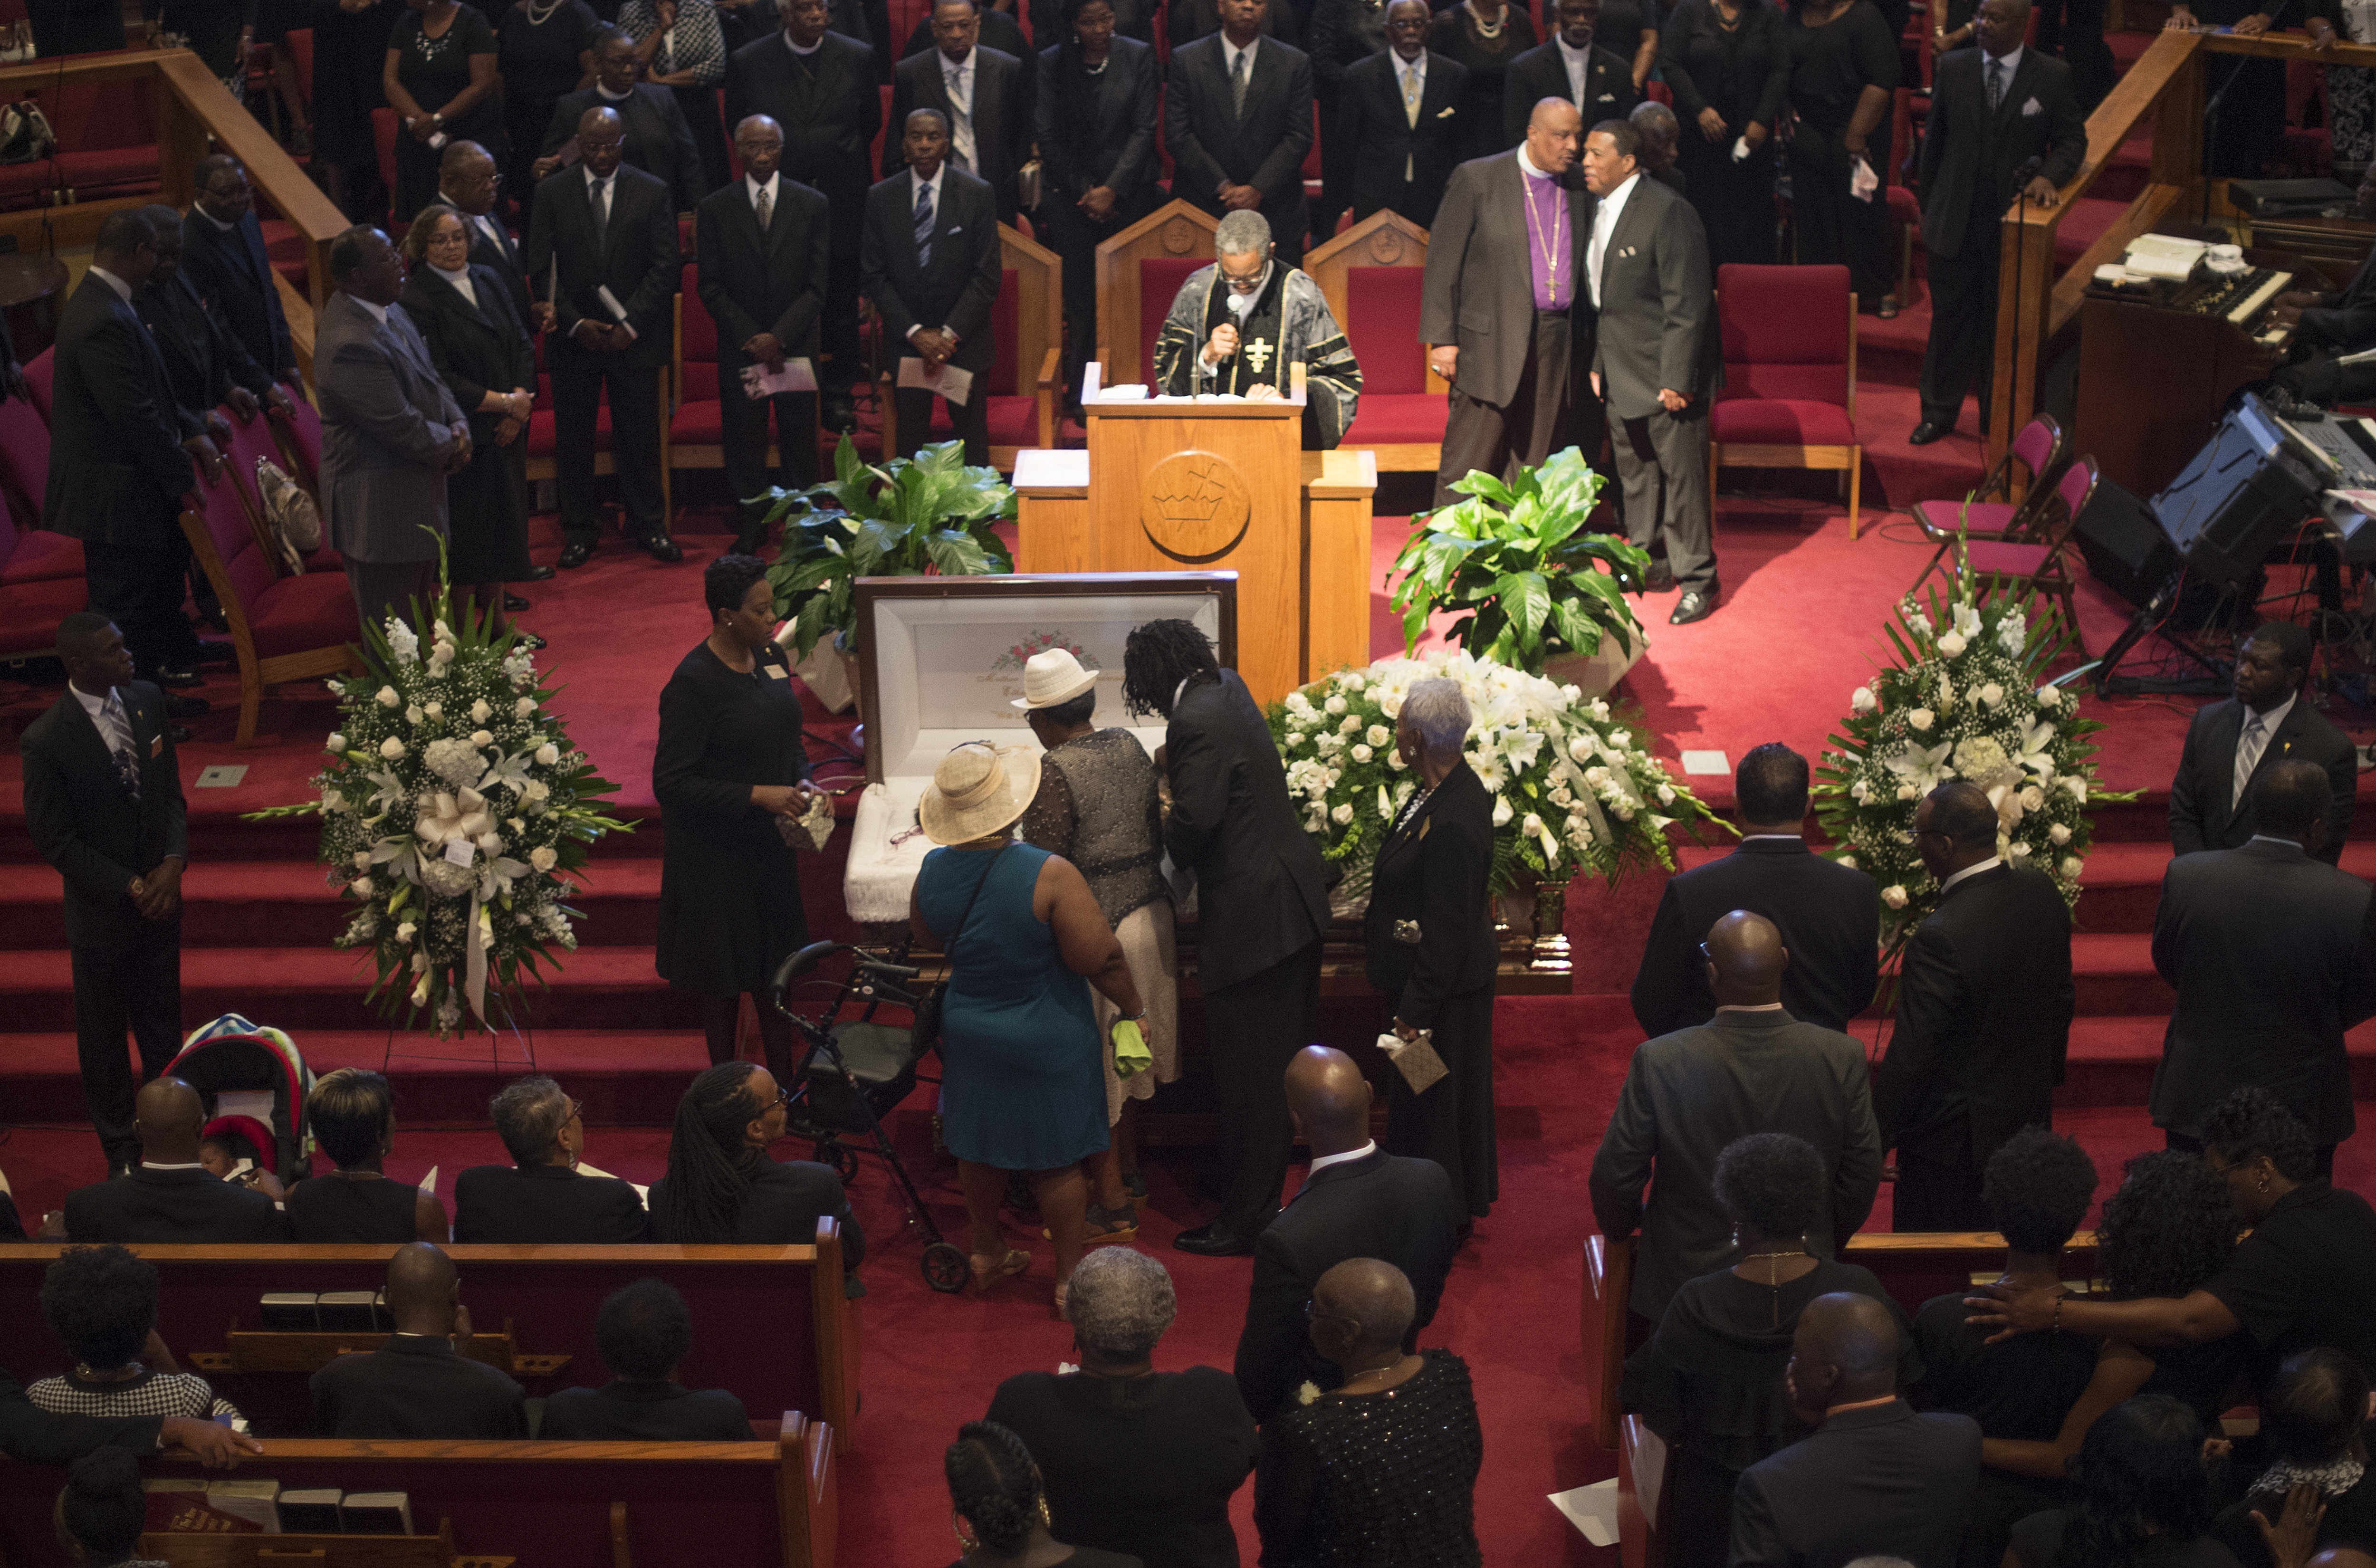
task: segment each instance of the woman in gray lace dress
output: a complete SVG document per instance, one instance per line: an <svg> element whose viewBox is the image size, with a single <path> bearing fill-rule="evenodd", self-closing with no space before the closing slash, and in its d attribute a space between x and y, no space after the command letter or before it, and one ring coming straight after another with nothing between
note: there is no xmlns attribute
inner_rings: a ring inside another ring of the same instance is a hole
<svg viewBox="0 0 2376 1568"><path fill-rule="evenodd" d="M1111 1051L1105 1053L1107 1104L1112 1134L1108 1149L1089 1161L1094 1186L1087 1235L1091 1242L1129 1240L1136 1234L1135 1200L1146 1196L1136 1160L1135 1107L1178 1075L1176 967L1173 910L1161 870L1161 825L1157 772L1142 743L1127 728L1095 729L1095 672L1084 670L1071 651L1056 648L1031 657L1026 668L1026 697L1017 700L1043 749L1040 786L1020 826L1025 841L1061 856L1081 870L1121 945L1148 1016L1143 1031L1154 1063L1125 1079L1116 1075ZM1094 996L1101 1039L1111 1027L1116 1010L1101 996Z"/></svg>

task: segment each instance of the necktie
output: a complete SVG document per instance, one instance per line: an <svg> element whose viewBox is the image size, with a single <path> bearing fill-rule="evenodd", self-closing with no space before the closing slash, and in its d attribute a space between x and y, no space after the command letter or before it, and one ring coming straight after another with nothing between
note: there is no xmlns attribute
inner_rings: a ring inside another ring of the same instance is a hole
<svg viewBox="0 0 2376 1568"><path fill-rule="evenodd" d="M1231 68L1231 83L1233 113L1242 117L1249 83L1249 63L1247 52L1240 51L1236 56Z"/></svg>
<svg viewBox="0 0 2376 1568"><path fill-rule="evenodd" d="M914 232L920 267L929 267L931 258L931 242L934 220L932 188L929 184L919 182L913 220Z"/></svg>
<svg viewBox="0 0 2376 1568"><path fill-rule="evenodd" d="M952 109L951 137L953 150L952 163L970 172L977 171L976 144L970 115L970 99L968 75L963 67L944 72L945 87Z"/></svg>
<svg viewBox="0 0 2376 1568"><path fill-rule="evenodd" d="M111 753L119 781L128 796L137 801L140 794L138 762L128 719L118 694L112 690L98 716L98 728Z"/></svg>
<svg viewBox="0 0 2376 1568"><path fill-rule="evenodd" d="M2247 788L2267 740L2265 717L2257 713L2248 713L2237 745L2230 807L2240 809L2246 798Z"/></svg>
<svg viewBox="0 0 2376 1568"><path fill-rule="evenodd" d="M761 186L754 196L754 208L756 224L764 235L768 230L772 213L772 198L768 187Z"/></svg>
<svg viewBox="0 0 2376 1568"><path fill-rule="evenodd" d="M1419 125L1422 93L1422 85L1416 65L1406 65L1401 69L1404 105L1408 127L1415 131ZM1405 176L1406 183L1415 178L1415 153L1407 153Z"/></svg>
<svg viewBox="0 0 2376 1568"><path fill-rule="evenodd" d="M491 218L482 214L475 218L473 221L495 246L500 254L509 256L509 247L505 238L500 232Z"/></svg>
<svg viewBox="0 0 2376 1568"><path fill-rule="evenodd" d="M607 249L607 227L612 189L611 179L601 179L593 182L590 203L598 252Z"/></svg>
<svg viewBox="0 0 2376 1568"><path fill-rule="evenodd" d="M2003 89L2003 67L2001 60L1991 58L1988 64L1987 95L1990 110L1994 113L2002 102Z"/></svg>

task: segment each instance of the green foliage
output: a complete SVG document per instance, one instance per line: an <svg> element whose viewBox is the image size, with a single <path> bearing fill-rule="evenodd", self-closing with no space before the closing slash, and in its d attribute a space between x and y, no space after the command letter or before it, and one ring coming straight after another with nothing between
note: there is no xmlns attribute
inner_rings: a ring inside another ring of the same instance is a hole
<svg viewBox="0 0 2376 1568"><path fill-rule="evenodd" d="M853 585L859 577L885 576L985 576L1013 572L1013 558L992 525L1016 516L1016 495L993 469L964 466L958 440L924 446L914 459L893 457L878 467L862 464L846 435L836 451L836 478L802 492L773 491L767 522L784 522L784 546L768 572L778 617L792 623L794 659L805 659L827 633L837 635L845 647L856 647Z"/></svg>

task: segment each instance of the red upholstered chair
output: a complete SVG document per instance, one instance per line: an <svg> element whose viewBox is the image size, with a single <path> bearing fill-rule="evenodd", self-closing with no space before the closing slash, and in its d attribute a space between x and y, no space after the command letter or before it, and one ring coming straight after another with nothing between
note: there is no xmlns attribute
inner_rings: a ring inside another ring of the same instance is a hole
<svg viewBox="0 0 2376 1568"><path fill-rule="evenodd" d="M78 575L69 578L54 578L21 584L0 580L0 659L21 659L53 653L58 623L66 615L88 607L88 594L84 579Z"/></svg>
<svg viewBox="0 0 2376 1568"><path fill-rule="evenodd" d="M228 407L220 410L232 425L232 438L223 448L225 458L239 474L246 494L255 500L258 516L262 516L259 460L268 460L297 481L300 487L318 497L315 481L292 467L284 440L289 427L275 416L266 415L244 425ZM343 558L325 539L324 542L303 558L304 572L343 572ZM303 416L312 416L311 406L299 402ZM318 436L318 417L313 420Z"/></svg>
<svg viewBox="0 0 2376 1568"><path fill-rule="evenodd" d="M545 336L536 335L537 394L525 440L525 477L531 482L557 478L557 440L551 381L544 356ZM592 472L599 476L616 474L616 461L612 449L611 409L606 396L598 410L594 451L591 455ZM668 426L662 423L661 477L664 521L673 517ZM659 408L669 409L671 369L664 364L654 373L659 379Z"/></svg>
<svg viewBox="0 0 2376 1568"><path fill-rule="evenodd" d="M2006 455L1963 503L1930 499L1917 503L1910 511L1926 540L1935 544L1934 553L1916 582L1928 577L1961 537L1979 542L2036 542L2035 529L2071 456L2058 422L2041 412L2017 434ZM2025 475L2023 500L2012 500L2012 482L2016 461Z"/></svg>
<svg viewBox="0 0 2376 1568"><path fill-rule="evenodd" d="M323 440L323 426L317 409L303 397L292 394L293 413L286 416L276 413L271 415L273 433L283 455L282 468L319 500L318 477Z"/></svg>
<svg viewBox="0 0 2376 1568"><path fill-rule="evenodd" d="M1060 258L1014 228L1000 225L1003 267L1001 292L993 307L992 327L997 353L992 367L977 383L978 393L987 396L988 441L992 466L1011 472L1018 450L1055 445L1055 386L1061 364L1062 300ZM885 453L896 452L900 437L896 397L896 361L887 353L879 398L883 411ZM956 438L945 404L935 398L926 444Z"/></svg>
<svg viewBox="0 0 2376 1568"><path fill-rule="evenodd" d="M284 42L295 66L300 96L310 111L313 101L313 81L314 30L307 28L289 31Z"/></svg>
<svg viewBox="0 0 2376 1568"><path fill-rule="evenodd" d="M46 425L51 413L54 371L54 348L44 350L22 366L31 401Z"/></svg>
<svg viewBox="0 0 2376 1568"><path fill-rule="evenodd" d="M1104 368L1100 382L1107 386L1152 381L1154 347L1162 323L1182 282L1197 268L1211 264L1218 220L1183 200L1175 199L1098 245L1098 360Z"/></svg>
<svg viewBox="0 0 2376 1568"><path fill-rule="evenodd" d="M144 80L67 81L59 88L51 117L60 149L56 160L56 179L77 200L134 196L155 191L160 180L154 89Z"/></svg>
<svg viewBox="0 0 2376 1568"><path fill-rule="evenodd" d="M1389 210L1380 210L1307 255L1304 268L1320 286L1361 368L1363 385L1360 409L1342 445L1371 450L1381 471L1436 471L1448 404L1447 387L1427 369L1425 347L1417 339L1428 232Z"/></svg>
<svg viewBox="0 0 2376 1568"><path fill-rule="evenodd" d="M18 590L68 581L80 590L84 576L84 554L80 541L39 527L47 476L48 432L39 414L21 399L11 398L0 403L0 495L6 505L0 511L0 620L36 612L55 597L45 588L19 606ZM0 652L17 652L16 639L0 636ZM28 625L23 629L47 637L53 624ZM68 609L81 608L79 600Z"/></svg>
<svg viewBox="0 0 2376 1568"><path fill-rule="evenodd" d="M1725 266L1718 268L1717 303L1727 385L1717 392L1710 416L1711 495L1721 465L1845 469L1851 539L1859 529L1861 447L1855 429L1856 311L1847 268L1843 266Z"/></svg>
<svg viewBox="0 0 2376 1568"><path fill-rule="evenodd" d="M396 148L399 131L398 114L392 108L381 107L371 111L373 138L380 176L387 191L393 194L398 188Z"/></svg>
<svg viewBox="0 0 2376 1568"><path fill-rule="evenodd" d="M2071 558L2077 520L2082 516L2099 479L2095 459L2085 457L2071 464L2046 496L2032 540L1974 541L1967 546L1967 557L1978 589L2003 588L2024 601L2033 594L2045 597L2082 661L2089 657L2073 600L2075 575Z"/></svg>

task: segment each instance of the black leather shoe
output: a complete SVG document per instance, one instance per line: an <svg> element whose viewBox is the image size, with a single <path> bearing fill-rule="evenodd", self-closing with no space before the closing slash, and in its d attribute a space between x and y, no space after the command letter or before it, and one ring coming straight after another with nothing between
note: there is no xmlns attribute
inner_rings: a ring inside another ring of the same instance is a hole
<svg viewBox="0 0 2376 1568"><path fill-rule="evenodd" d="M554 568L549 565L535 565L528 573L513 580L520 582L539 582L550 580L555 576Z"/></svg>
<svg viewBox="0 0 2376 1568"><path fill-rule="evenodd" d="M644 547L653 559L664 564L677 564L683 561L683 553L681 546L671 538L664 534L644 541Z"/></svg>
<svg viewBox="0 0 2376 1568"><path fill-rule="evenodd" d="M1254 1250L1254 1238L1221 1229L1217 1223L1178 1234L1173 1244L1178 1250L1206 1256L1251 1255Z"/></svg>
<svg viewBox="0 0 2376 1568"><path fill-rule="evenodd" d="M1713 613L1717 604L1717 591L1712 587L1706 589L1694 588L1684 592L1669 617L1669 624L1683 625L1703 620Z"/></svg>
<svg viewBox="0 0 2376 1568"><path fill-rule="evenodd" d="M1672 590L1676 586L1676 581L1669 564L1664 561L1654 561L1646 571L1645 578L1645 592L1659 593Z"/></svg>
<svg viewBox="0 0 2376 1568"><path fill-rule="evenodd" d="M594 549L592 545L578 541L572 541L564 545L558 558L558 564L563 569L573 569L582 565L591 557Z"/></svg>
<svg viewBox="0 0 2376 1568"><path fill-rule="evenodd" d="M164 699L169 719L187 719L204 716L212 710L207 698L169 695Z"/></svg>
<svg viewBox="0 0 2376 1568"><path fill-rule="evenodd" d="M850 434L857 430L857 420L854 401L849 394L827 392L821 396L820 422L825 430L838 434Z"/></svg>
<svg viewBox="0 0 2376 1568"><path fill-rule="evenodd" d="M1953 423L1942 425L1926 419L1917 425L1907 437L1908 444L1914 445L1925 445L1944 438L1954 433Z"/></svg>
<svg viewBox="0 0 2376 1568"><path fill-rule="evenodd" d="M506 592L503 597L503 609L507 612L517 613L529 610L532 606L529 600L518 595Z"/></svg>
<svg viewBox="0 0 2376 1568"><path fill-rule="evenodd" d="M192 731L186 727L179 724L168 723L168 732L176 746L188 743L192 738Z"/></svg>
<svg viewBox="0 0 2376 1568"><path fill-rule="evenodd" d="M150 678L160 688L174 689L193 687L203 684L204 677L196 669L177 669L160 666Z"/></svg>
<svg viewBox="0 0 2376 1568"><path fill-rule="evenodd" d="M522 630L517 632L517 647L532 651L541 649L548 646L547 639L534 633Z"/></svg>

